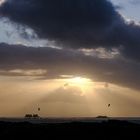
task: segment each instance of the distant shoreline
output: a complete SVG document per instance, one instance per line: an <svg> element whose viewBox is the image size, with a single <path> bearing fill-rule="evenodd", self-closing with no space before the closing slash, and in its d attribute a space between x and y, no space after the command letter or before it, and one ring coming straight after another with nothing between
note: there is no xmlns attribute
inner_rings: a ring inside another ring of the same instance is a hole
<svg viewBox="0 0 140 140"><path fill-rule="evenodd" d="M106 121L110 121L114 120L119 121L125 121L133 123L140 124L140 117L72 117L68 118L54 117L48 117L44 118L46 117L33 118L17 117L13 118L15 117L1 117L0 120L0 122L23 122L38 123L64 123L79 122L86 122L84 123L89 122L93 123L96 122L94 123L98 122L100 123Z"/></svg>

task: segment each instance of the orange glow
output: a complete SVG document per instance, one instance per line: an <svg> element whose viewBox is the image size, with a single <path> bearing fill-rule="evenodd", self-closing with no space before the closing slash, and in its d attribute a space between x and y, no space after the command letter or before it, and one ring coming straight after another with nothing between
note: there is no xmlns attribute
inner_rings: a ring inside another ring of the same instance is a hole
<svg viewBox="0 0 140 140"><path fill-rule="evenodd" d="M87 78L81 77L75 77L71 78L65 79L65 82L68 84L66 85L78 87L79 88L84 92L86 92L90 90L94 83L92 82L93 81Z"/></svg>
<svg viewBox="0 0 140 140"><path fill-rule="evenodd" d="M72 84L74 84L78 85L79 83L79 85L83 84L81 85L87 84L91 82L91 80L86 78L80 77L73 77L75 78L71 78L67 80Z"/></svg>

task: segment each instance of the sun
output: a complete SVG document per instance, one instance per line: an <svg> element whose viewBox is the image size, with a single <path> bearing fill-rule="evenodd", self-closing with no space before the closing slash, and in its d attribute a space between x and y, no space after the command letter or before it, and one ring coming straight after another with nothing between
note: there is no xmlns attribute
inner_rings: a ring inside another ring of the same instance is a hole
<svg viewBox="0 0 140 140"><path fill-rule="evenodd" d="M70 79L69 78L70 82L80 84L84 84L88 82L90 80L85 78L79 77L75 77Z"/></svg>
<svg viewBox="0 0 140 140"><path fill-rule="evenodd" d="M77 86L83 86L88 84L92 82L90 79L81 77L75 77L67 79L67 82L70 84Z"/></svg>
<svg viewBox="0 0 140 140"><path fill-rule="evenodd" d="M94 81L86 77L81 76L69 75L61 75L62 79L61 79L64 83L65 81L64 86L65 88L74 87L76 87L82 90L83 91L88 91L92 89L93 89L94 85Z"/></svg>
<svg viewBox="0 0 140 140"><path fill-rule="evenodd" d="M72 78L65 79L66 85L65 83L65 88L72 87L76 87L80 89L83 93L83 94L87 95L88 92L91 91L94 85L92 80L87 78L76 76L74 77L70 77Z"/></svg>

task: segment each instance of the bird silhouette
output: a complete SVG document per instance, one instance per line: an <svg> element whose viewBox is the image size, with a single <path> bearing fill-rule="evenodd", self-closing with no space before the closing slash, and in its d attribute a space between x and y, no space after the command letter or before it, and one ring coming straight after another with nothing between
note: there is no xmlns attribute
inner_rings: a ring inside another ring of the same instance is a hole
<svg viewBox="0 0 140 140"><path fill-rule="evenodd" d="M64 86L65 87L69 86L69 83L65 83Z"/></svg>

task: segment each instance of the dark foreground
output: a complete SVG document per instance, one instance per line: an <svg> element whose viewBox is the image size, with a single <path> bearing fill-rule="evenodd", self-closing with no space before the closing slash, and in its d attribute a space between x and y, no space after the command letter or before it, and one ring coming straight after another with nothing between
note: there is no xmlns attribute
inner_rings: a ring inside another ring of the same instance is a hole
<svg viewBox="0 0 140 140"><path fill-rule="evenodd" d="M100 139L104 140L105 139L109 140L120 139L125 139L129 138L133 140L138 139L140 138L140 125L138 124L131 123L124 121L108 120L110 121L104 121L100 123L95 123L97 122L91 123L78 122L64 123L49 123L35 124L27 122L16 122L18 123L10 122L0 122L0 138L7 139L5 138L14 139L25 139L30 138L39 140L44 138L47 139L63 139L67 140L68 138L72 139L76 138L78 140L82 138L87 139L85 140L92 139Z"/></svg>

